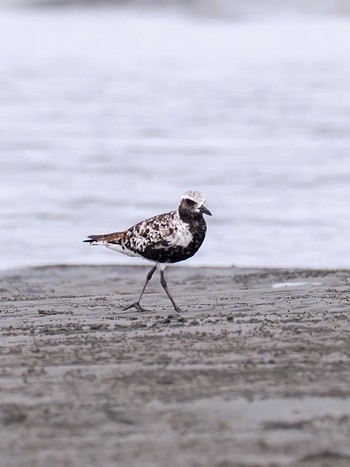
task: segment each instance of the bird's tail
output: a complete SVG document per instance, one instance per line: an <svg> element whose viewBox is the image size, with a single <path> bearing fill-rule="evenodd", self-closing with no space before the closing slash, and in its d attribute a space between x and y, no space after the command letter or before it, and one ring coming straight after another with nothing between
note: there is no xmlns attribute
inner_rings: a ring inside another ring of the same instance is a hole
<svg viewBox="0 0 350 467"><path fill-rule="evenodd" d="M123 236L123 232L114 232L116 233L97 235L89 235L87 239L82 242L86 242L92 245L97 245L116 244L120 244L120 240L121 241Z"/></svg>

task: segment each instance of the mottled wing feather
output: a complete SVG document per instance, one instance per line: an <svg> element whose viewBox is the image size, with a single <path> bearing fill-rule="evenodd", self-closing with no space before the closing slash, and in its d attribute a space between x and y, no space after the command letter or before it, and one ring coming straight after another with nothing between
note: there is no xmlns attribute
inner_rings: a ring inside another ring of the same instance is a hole
<svg viewBox="0 0 350 467"><path fill-rule="evenodd" d="M168 213L156 216L143 221L133 226L124 233L124 237L122 243L124 247L142 254L147 248L162 244L163 247L170 243L170 239L173 234L175 227L175 212L173 211Z"/></svg>

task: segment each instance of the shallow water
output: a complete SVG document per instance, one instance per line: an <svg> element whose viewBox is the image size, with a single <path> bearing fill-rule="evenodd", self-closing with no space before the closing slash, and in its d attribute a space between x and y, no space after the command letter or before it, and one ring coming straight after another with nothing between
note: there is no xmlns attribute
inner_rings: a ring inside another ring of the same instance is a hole
<svg viewBox="0 0 350 467"><path fill-rule="evenodd" d="M349 231L350 167L350 62L349 58L350 20L339 16L288 16L259 19L230 20L110 9L22 10L1 10L0 75L0 240L1 268L54 263L135 263L139 260L127 258L102 248L91 248L81 242L87 234L121 230L146 217L175 208L183 191L196 188L204 192L213 217L208 219L208 235L202 249L187 265L350 267Z"/></svg>

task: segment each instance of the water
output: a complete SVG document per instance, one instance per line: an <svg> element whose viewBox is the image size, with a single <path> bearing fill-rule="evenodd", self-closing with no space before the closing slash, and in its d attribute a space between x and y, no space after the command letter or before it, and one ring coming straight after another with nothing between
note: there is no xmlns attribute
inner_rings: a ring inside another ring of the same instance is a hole
<svg viewBox="0 0 350 467"><path fill-rule="evenodd" d="M204 192L213 217L208 219L208 235L203 247L187 265L255 266L350 267L349 217L350 181L350 51L350 21L348 17L301 15L255 18L219 18L115 9L21 9L0 11L0 252L2 269L32 265L97 263L112 264L137 264L141 261L126 257L102 248L91 248L81 242L86 235L121 230L146 217L175 208L183 191L194 188Z"/></svg>

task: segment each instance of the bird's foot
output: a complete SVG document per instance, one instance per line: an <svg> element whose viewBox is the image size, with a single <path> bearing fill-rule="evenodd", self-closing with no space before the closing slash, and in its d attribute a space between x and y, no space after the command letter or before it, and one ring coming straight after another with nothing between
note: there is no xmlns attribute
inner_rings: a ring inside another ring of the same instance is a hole
<svg viewBox="0 0 350 467"><path fill-rule="evenodd" d="M139 312L144 312L151 311L144 308L137 302L135 302L123 308L125 310L123 311L130 310L128 309L134 308Z"/></svg>
<svg viewBox="0 0 350 467"><path fill-rule="evenodd" d="M177 306L174 306L174 310L178 313L182 313L184 311Z"/></svg>

